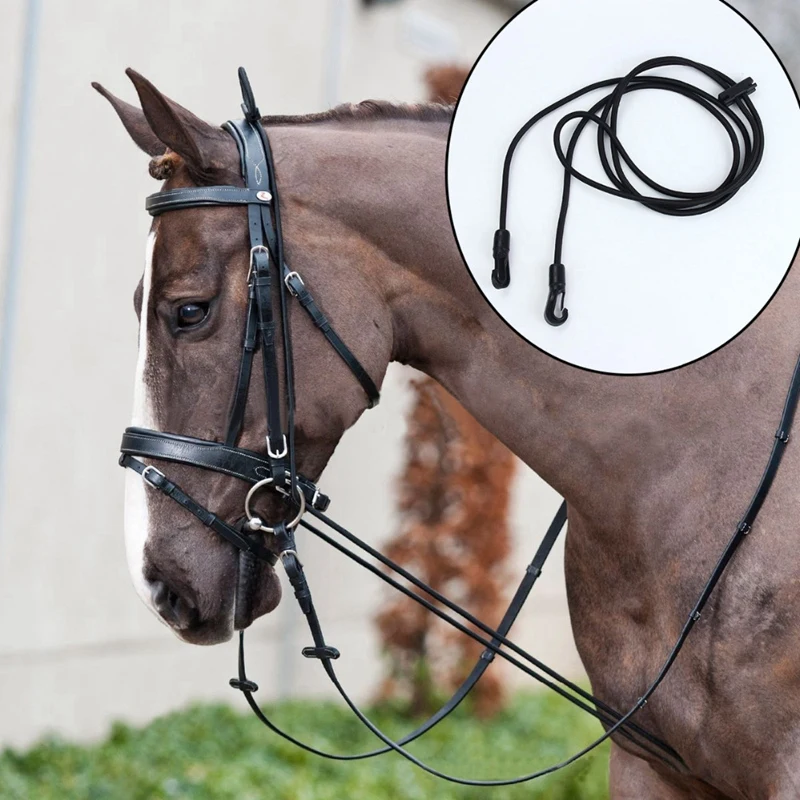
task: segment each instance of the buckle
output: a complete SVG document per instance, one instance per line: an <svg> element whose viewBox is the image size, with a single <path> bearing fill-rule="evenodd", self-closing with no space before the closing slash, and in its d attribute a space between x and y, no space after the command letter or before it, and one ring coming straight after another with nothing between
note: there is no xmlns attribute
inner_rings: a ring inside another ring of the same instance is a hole
<svg viewBox="0 0 800 800"><path fill-rule="evenodd" d="M267 452L270 457L274 459L279 459L285 457L288 453L288 445L287 438L285 434L283 434L283 447L281 451L277 453L273 452L271 448L270 438L266 436Z"/></svg>
<svg viewBox="0 0 800 800"><path fill-rule="evenodd" d="M298 566L302 567L303 566L299 559L296 549L290 548L282 550L279 554L279 558L283 561L288 558L293 557L296 561Z"/></svg>
<svg viewBox="0 0 800 800"><path fill-rule="evenodd" d="M143 481L154 488L158 488L158 484L156 483L148 477L149 473L152 472L159 476L162 480L166 480L165 474L155 467L151 465L147 465L144 469L141 474Z"/></svg>
<svg viewBox="0 0 800 800"><path fill-rule="evenodd" d="M284 282L290 293L295 297L297 297L300 291L294 287L291 282L291 279L295 279L300 283L300 287L304 288L305 284L298 272L294 271L290 271L284 278Z"/></svg>
<svg viewBox="0 0 800 800"><path fill-rule="evenodd" d="M263 245L256 245L250 249L249 266L247 281L249 282L252 276L254 269L255 257L255 253L261 251L265 253L268 261L269 261L270 255L269 249Z"/></svg>

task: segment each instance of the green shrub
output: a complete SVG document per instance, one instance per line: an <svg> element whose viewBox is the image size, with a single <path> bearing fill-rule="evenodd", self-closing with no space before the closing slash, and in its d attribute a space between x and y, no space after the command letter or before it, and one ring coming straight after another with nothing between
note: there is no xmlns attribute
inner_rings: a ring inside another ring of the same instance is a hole
<svg viewBox="0 0 800 800"><path fill-rule="evenodd" d="M459 787L428 776L395 754L351 764L327 761L301 751L270 733L252 716L223 705L200 705L160 718L141 730L117 723L106 740L94 746L79 746L56 739L46 740L26 752L8 750L0 755L0 799L5 800L167 800L188 798L202 800L379 800L386 797L395 800L475 800L489 796L494 800L545 798L552 800L600 800L607 797L607 746L602 747L566 770L524 786L490 789ZM443 770L470 777L507 777L541 768L572 754L600 734L599 724L554 696L538 694L517 696L506 711L490 721L480 720L461 709L410 748L415 754ZM296 701L273 704L269 708L278 724L319 747L337 752L354 752L374 747L377 742L346 709L331 703ZM386 704L370 708L369 716L387 732L399 737L415 724L397 708Z"/></svg>

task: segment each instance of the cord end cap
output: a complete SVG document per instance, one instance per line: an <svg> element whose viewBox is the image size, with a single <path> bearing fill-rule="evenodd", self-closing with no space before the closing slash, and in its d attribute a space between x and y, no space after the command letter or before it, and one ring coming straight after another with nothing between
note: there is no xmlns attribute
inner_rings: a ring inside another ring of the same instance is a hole
<svg viewBox="0 0 800 800"><path fill-rule="evenodd" d="M495 266L492 275L492 283L495 289L500 289L507 288L510 283L510 269L509 262L510 240L510 232L505 229L500 229L496 231L494 238L493 253Z"/></svg>

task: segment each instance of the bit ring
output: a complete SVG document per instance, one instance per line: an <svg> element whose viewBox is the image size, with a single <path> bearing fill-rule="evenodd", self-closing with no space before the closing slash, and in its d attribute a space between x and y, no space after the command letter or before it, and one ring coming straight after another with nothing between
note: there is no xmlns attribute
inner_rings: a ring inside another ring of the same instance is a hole
<svg viewBox="0 0 800 800"><path fill-rule="evenodd" d="M248 492L245 499L245 511L250 529L254 531L262 531L268 533L273 533L275 528L263 524L263 522L251 512L250 505L252 498L257 491L268 486L274 482L274 478L270 477L261 480L252 486ZM301 490L297 486L297 495L299 499L299 510L295 518L285 524L288 529L296 527L306 510L306 501L305 496Z"/></svg>

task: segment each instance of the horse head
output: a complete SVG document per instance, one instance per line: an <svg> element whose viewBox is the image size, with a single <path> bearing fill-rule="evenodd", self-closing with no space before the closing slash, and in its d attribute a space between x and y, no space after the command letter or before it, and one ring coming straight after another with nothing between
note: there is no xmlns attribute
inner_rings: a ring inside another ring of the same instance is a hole
<svg viewBox="0 0 800 800"><path fill-rule="evenodd" d="M240 206L189 207L155 217L148 238L144 273L133 296L139 323L139 350L135 385L134 426L223 443L237 383L249 302L250 243L247 208ZM318 187L338 178L315 147L315 136L306 137L302 147L292 147L280 127L274 137L276 179L282 191L287 261L312 290L335 329L376 385L381 381L393 352L393 327L385 292L373 275L375 249L316 202ZM141 599L186 642L212 645L232 636L240 565L238 551L194 516L177 508L164 493L150 490L138 474L128 472L125 502L125 536L130 573ZM207 186L244 186L238 148L230 132L205 122L170 99L135 71L127 70L141 102L141 109L117 98L95 83L95 88L108 99L134 142L151 157L149 174L163 182L162 191ZM325 340L319 328L296 302L287 313L294 346L294 452L297 472L315 482L343 434L368 406L369 398L344 361ZM151 464L169 474L169 479L231 527L242 520L247 484L223 473L206 471L188 463L165 464L156 459ZM255 358L236 446L259 454L265 451L264 366ZM282 590L272 565L259 561L243 620L240 608L237 628L276 608ZM253 513L265 521L287 517L279 495L262 491L253 499ZM286 365L278 358L279 397L285 398ZM270 535L261 534L268 550Z"/></svg>

